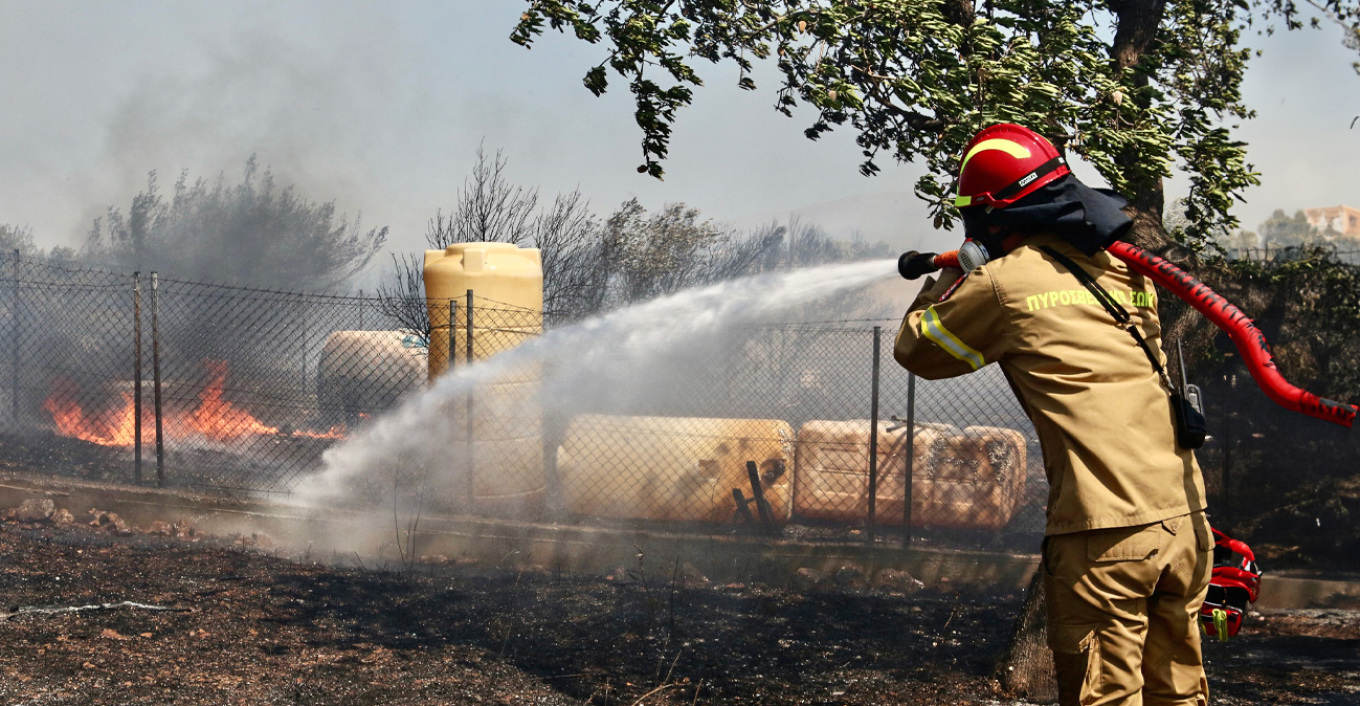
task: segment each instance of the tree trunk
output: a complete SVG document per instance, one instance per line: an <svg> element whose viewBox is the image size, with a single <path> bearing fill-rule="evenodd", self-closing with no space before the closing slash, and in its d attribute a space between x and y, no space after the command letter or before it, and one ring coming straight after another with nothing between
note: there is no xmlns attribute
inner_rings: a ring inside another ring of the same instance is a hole
<svg viewBox="0 0 1360 706"><path fill-rule="evenodd" d="M1007 694L1035 703L1056 703L1058 696L1052 654L1047 645L1045 596L1040 566L1033 574L1020 612L1015 621L1010 645L996 669L996 677Z"/></svg>
<svg viewBox="0 0 1360 706"><path fill-rule="evenodd" d="M1116 30L1111 47L1111 59L1115 68L1121 72L1138 65L1147 51L1154 46L1165 12L1166 0L1112 0L1109 7L1116 15ZM1135 220L1133 244L1152 250L1151 243L1140 242L1142 235L1160 233L1163 238L1162 215L1164 204L1163 180L1158 175L1147 178L1134 178L1131 187L1129 215ZM1135 146L1130 146L1114 155L1114 161L1129 175L1145 174L1138 163L1141 159ZM1133 76L1133 83L1140 87L1148 86L1149 76L1141 73ZM1139 100L1142 109L1148 109L1147 99Z"/></svg>

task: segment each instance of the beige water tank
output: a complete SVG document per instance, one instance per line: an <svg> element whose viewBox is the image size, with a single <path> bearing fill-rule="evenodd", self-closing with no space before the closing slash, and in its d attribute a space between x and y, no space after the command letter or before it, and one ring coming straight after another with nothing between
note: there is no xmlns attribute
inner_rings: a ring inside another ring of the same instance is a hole
<svg viewBox="0 0 1360 706"><path fill-rule="evenodd" d="M796 485L794 496L794 513L797 517L851 523L863 522L867 518L869 495L869 439L870 420L833 421L817 420L805 423L798 433ZM907 432L904 426L890 431L891 423L880 421L877 431L877 463L878 485L876 492L875 519L878 524L898 525L902 524ZM947 437L949 428L932 425L917 425L913 449L913 478L924 477ZM919 493L914 493L913 518L921 510Z"/></svg>
<svg viewBox="0 0 1360 706"><path fill-rule="evenodd" d="M913 525L990 530L999 530L1009 523L1024 500L1027 475L1027 451L1024 435L1012 428L974 426L948 438L928 477L913 482ZM923 505L919 520L914 506L918 501Z"/></svg>
<svg viewBox="0 0 1360 706"><path fill-rule="evenodd" d="M516 517L530 516L542 508L546 486L545 464L542 431L542 405L537 396L541 387L537 382L526 383L517 378L510 381L481 382L471 390L471 408L467 394L443 398L437 412L442 422L441 471L431 475L430 488L438 487L439 499L456 510L470 505L472 510L481 513L505 511Z"/></svg>
<svg viewBox="0 0 1360 706"><path fill-rule="evenodd" d="M969 427L961 431L949 425L917 424L913 447L911 524L917 526L997 530L1008 524L1023 501L1027 469L1025 437L1014 429L992 427ZM869 420L851 421L810 421L801 428L798 438L794 513L797 517L854 523L866 520L868 505L868 474ZM876 493L876 524L901 526L903 519L903 503L906 460L906 428L890 431L884 421L878 427L878 485Z"/></svg>
<svg viewBox="0 0 1360 706"><path fill-rule="evenodd" d="M448 369L451 324L453 328L454 364L465 363L467 358L467 291L474 291L473 326L473 360L479 360L517 345L542 333L543 275L539 250L506 243L456 243L442 250L426 250L423 274L431 331L428 363L429 379L433 379ZM449 314L451 301L455 312L452 323Z"/></svg>
<svg viewBox="0 0 1360 706"><path fill-rule="evenodd" d="M448 370L451 344L454 367L469 363L468 289L473 291L471 333L473 362L509 350L542 333L543 276L539 251L506 243L456 243L444 249L426 251L423 273L431 330L427 368L430 381ZM450 473L436 475L446 482L439 492L481 511L499 507L516 510L541 506L545 488L541 406L536 399L542 384L539 366L530 363L507 371L494 380L481 380L456 399L445 400L439 413L446 422L447 436L445 459ZM450 319L450 301L455 315Z"/></svg>
<svg viewBox="0 0 1360 706"><path fill-rule="evenodd" d="M382 412L394 406L400 397L423 386L427 376L425 343L417 335L401 331L335 331L326 338L320 358L317 382L318 401L323 425L354 424L364 416Z"/></svg>
<svg viewBox="0 0 1360 706"><path fill-rule="evenodd" d="M570 512L599 517L683 521L733 522L737 515L734 488L748 500L754 496L745 463L753 460L758 466L760 487L777 523L789 519L794 432L783 420L652 417L585 415L572 419L558 453L558 466L565 504ZM758 518L757 507L750 505L751 515Z"/></svg>

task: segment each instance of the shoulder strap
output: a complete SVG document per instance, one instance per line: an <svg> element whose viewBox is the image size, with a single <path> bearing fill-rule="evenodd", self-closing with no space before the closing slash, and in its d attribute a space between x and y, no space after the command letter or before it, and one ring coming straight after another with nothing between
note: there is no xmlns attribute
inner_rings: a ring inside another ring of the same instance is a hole
<svg viewBox="0 0 1360 706"><path fill-rule="evenodd" d="M1039 248L1059 263L1077 278L1115 320L1118 326L1129 333L1140 347L1165 385L1174 392L1175 388L1159 361L1143 337L1138 327L1130 324L1131 317L1123 307L1116 304L1107 291L1086 271L1066 256L1049 246L1044 245Z"/></svg>

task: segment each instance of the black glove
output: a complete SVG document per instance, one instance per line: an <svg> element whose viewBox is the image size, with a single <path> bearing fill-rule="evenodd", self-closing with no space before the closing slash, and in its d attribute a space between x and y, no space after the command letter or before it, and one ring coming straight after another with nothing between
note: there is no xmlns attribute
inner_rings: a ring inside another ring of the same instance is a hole
<svg viewBox="0 0 1360 706"><path fill-rule="evenodd" d="M926 274L937 271L939 268L933 263L937 253L922 253L915 251L908 251L900 256L898 262L898 270L902 277L909 280L914 280Z"/></svg>

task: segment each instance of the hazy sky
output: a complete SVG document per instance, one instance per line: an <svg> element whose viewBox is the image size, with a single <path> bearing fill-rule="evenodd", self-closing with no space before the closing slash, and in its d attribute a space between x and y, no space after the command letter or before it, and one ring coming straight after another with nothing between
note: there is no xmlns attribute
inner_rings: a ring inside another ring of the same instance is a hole
<svg viewBox="0 0 1360 706"><path fill-rule="evenodd" d="M362 215L365 226L390 225L392 250L422 250L426 223L440 207L448 211L480 145L505 151L512 180L539 188L544 198L579 187L603 215L633 195L649 208L681 200L718 219L747 225L795 211L832 229L910 247L931 231L909 189L920 167L887 163L876 179L858 175L859 154L847 130L813 143L801 136L811 117L787 119L772 110L772 91L739 92L731 68L707 69L708 84L679 120L664 183L636 173L640 156L630 97L621 84L600 100L581 87L581 75L602 56L601 49L550 32L528 51L506 39L524 4L511 0L323 2L79 2L44 0L0 0L0 222L31 227L42 244L79 243L92 220L112 204L125 208L154 169L167 190L183 168L194 178L223 172L235 184L250 153L313 201L335 200L339 211ZM1359 206L1360 125L1349 127L1360 111L1360 83L1336 26L1250 40L1267 52L1252 65L1245 90L1260 116L1240 131L1264 180L1237 213L1251 229L1273 210L1344 204Z"/></svg>

